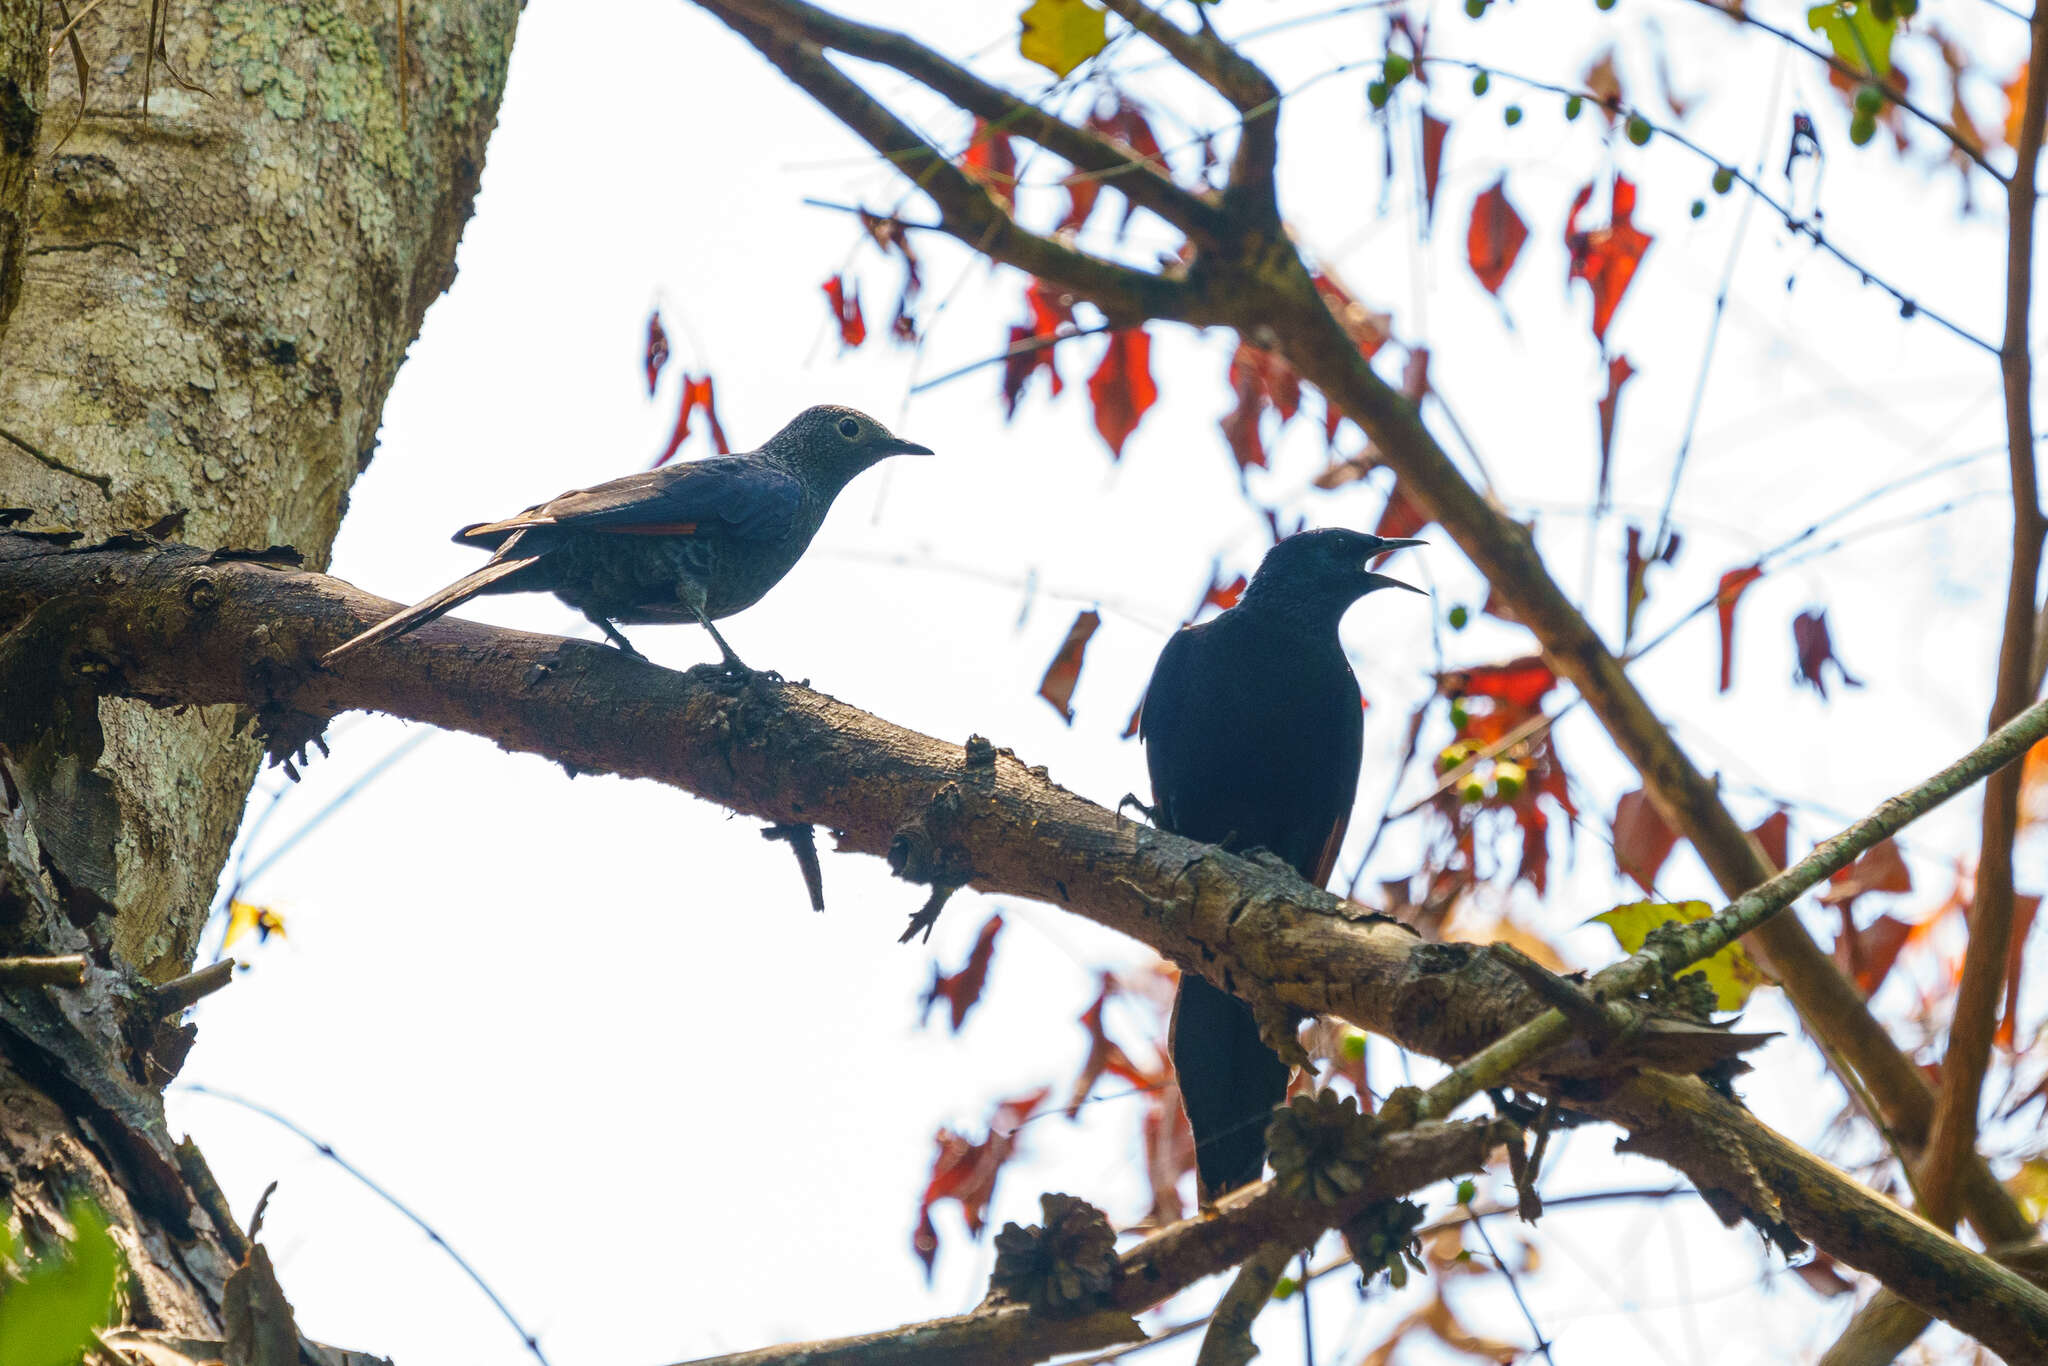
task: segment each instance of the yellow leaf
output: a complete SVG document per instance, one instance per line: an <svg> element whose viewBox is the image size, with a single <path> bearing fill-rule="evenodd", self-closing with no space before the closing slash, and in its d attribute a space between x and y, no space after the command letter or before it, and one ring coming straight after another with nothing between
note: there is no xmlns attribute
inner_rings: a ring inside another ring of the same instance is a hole
<svg viewBox="0 0 2048 1366"><path fill-rule="evenodd" d="M272 909L237 900L230 903L230 918L222 946L223 952L252 930L257 933L259 941L266 941L271 934L285 938L285 923L283 917Z"/></svg>
<svg viewBox="0 0 2048 1366"><path fill-rule="evenodd" d="M1706 902L1660 903L1647 901L1622 905L1589 920L1607 926L1628 954L1640 950L1650 932L1669 921L1690 922L1707 918L1714 912ZM1754 988L1768 980L1739 944L1732 944L1681 974L1704 971L1716 997L1717 1008L1723 1011L1740 1010Z"/></svg>
<svg viewBox="0 0 2048 1366"><path fill-rule="evenodd" d="M2022 1212L2031 1224L2048 1215L2048 1158L2037 1156L2023 1164L2005 1184L2020 1205Z"/></svg>
<svg viewBox="0 0 2048 1366"><path fill-rule="evenodd" d="M1101 52L1107 43L1106 13L1081 0L1036 0L1021 13L1020 54L1064 78L1085 61Z"/></svg>

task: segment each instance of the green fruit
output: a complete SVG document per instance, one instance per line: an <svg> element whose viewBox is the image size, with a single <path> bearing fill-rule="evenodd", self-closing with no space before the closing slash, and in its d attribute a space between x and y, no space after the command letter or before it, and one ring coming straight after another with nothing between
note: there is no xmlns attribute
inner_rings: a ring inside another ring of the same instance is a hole
<svg viewBox="0 0 2048 1366"><path fill-rule="evenodd" d="M1367 1036L1361 1032L1346 1033L1341 1042L1341 1055L1344 1060L1352 1062L1362 1061L1366 1057L1367 1043Z"/></svg>
<svg viewBox="0 0 2048 1366"><path fill-rule="evenodd" d="M1884 95L1881 89L1875 85L1865 84L1858 89L1854 97L1853 106L1856 113L1874 116L1881 111L1884 101Z"/></svg>
<svg viewBox="0 0 2048 1366"><path fill-rule="evenodd" d="M1469 623L1469 609L1462 604L1453 606L1448 612L1447 619L1450 626L1455 630L1462 630Z"/></svg>
<svg viewBox="0 0 2048 1366"><path fill-rule="evenodd" d="M1874 116L1859 111L1852 118L1849 130L1849 136L1852 143L1860 147L1869 143L1876 133L1876 121Z"/></svg>
<svg viewBox="0 0 2048 1366"><path fill-rule="evenodd" d="M1466 0L1465 11L1469 17L1476 20L1483 16L1488 6L1488 0Z"/></svg>
<svg viewBox="0 0 2048 1366"><path fill-rule="evenodd" d="M1475 777L1467 779L1459 791L1463 800L1469 803L1476 803L1484 800L1486 793L1484 783Z"/></svg>
<svg viewBox="0 0 2048 1366"><path fill-rule="evenodd" d="M1472 754L1473 746L1463 742L1453 744L1442 751L1437 758L1437 768L1440 773L1448 772L1454 769Z"/></svg>
<svg viewBox="0 0 2048 1366"><path fill-rule="evenodd" d="M1504 760L1496 763L1494 767L1494 779L1497 792L1504 799L1511 800L1521 792L1527 783L1527 771L1522 765Z"/></svg>
<svg viewBox="0 0 2048 1366"><path fill-rule="evenodd" d="M1566 100L1564 106L1564 115L1568 121L1575 121L1581 114L1584 102L1582 97L1578 95L1571 95Z"/></svg>
<svg viewBox="0 0 2048 1366"><path fill-rule="evenodd" d="M1504 122L1511 127L1519 123L1523 115L1523 109L1518 105L1510 104L1503 111Z"/></svg>
<svg viewBox="0 0 2048 1366"><path fill-rule="evenodd" d="M1383 63L1383 79L1391 87L1407 77L1413 69L1411 59L1398 54L1389 53Z"/></svg>
<svg viewBox="0 0 2048 1366"><path fill-rule="evenodd" d="M1695 199L1690 205L1690 216L1694 219L1701 219L1706 211L1705 200Z"/></svg>
<svg viewBox="0 0 2048 1366"><path fill-rule="evenodd" d="M1725 194L1729 192L1735 182L1735 174L1732 168L1723 166L1717 168L1712 179L1712 188L1716 194Z"/></svg>
<svg viewBox="0 0 2048 1366"><path fill-rule="evenodd" d="M1653 129L1647 120L1639 114L1631 114L1626 124L1626 133L1629 140L1637 146L1643 146L1650 140Z"/></svg>
<svg viewBox="0 0 2048 1366"><path fill-rule="evenodd" d="M1389 96L1389 86L1385 81L1376 79L1368 83L1366 90L1367 99L1373 109L1383 109L1387 103Z"/></svg>
<svg viewBox="0 0 2048 1366"><path fill-rule="evenodd" d="M1918 0L1893 0L1893 6L1898 16L1903 19L1910 19L1916 14L1919 7Z"/></svg>
<svg viewBox="0 0 2048 1366"><path fill-rule="evenodd" d="M1476 1183L1468 1178L1460 1181L1457 1186L1456 1195L1457 1204L1468 1205L1476 1198L1477 1190Z"/></svg>
<svg viewBox="0 0 2048 1366"><path fill-rule="evenodd" d="M1617 0L1595 0L1596 7L1602 11L1611 11L1615 6Z"/></svg>
<svg viewBox="0 0 2048 1366"><path fill-rule="evenodd" d="M1490 86L1490 74L1482 70L1475 74L1472 81L1472 91L1475 96L1485 96Z"/></svg>
<svg viewBox="0 0 2048 1366"><path fill-rule="evenodd" d="M1869 0L1868 8L1871 15L1881 23L1890 23L1894 18L1897 12L1893 0Z"/></svg>

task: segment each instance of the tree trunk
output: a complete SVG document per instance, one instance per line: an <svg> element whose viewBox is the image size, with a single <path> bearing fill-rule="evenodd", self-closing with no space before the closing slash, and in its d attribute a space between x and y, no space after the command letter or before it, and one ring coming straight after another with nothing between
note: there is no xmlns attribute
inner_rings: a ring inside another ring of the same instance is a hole
<svg viewBox="0 0 2048 1366"><path fill-rule="evenodd" d="M212 547L290 547L324 565L353 481L372 455L384 396L428 305L453 280L455 247L472 205L519 15L518 0L314 0L290 6L243 0L160 7L168 25L152 42L149 5L0 0L0 500L28 528L68 528L95 537L138 528ZM130 701L67 699L32 621L0 638L0 847L0 955L85 951L95 964L83 989L0 985L0 1184L30 1233L60 1227L64 1192L84 1186L108 1209L132 1267L130 1321L207 1339L221 1337L223 1277L244 1252L192 1154L182 1164L164 1129L157 1094L188 1042L157 1017L146 988L188 967L261 754L243 707L159 711Z"/></svg>

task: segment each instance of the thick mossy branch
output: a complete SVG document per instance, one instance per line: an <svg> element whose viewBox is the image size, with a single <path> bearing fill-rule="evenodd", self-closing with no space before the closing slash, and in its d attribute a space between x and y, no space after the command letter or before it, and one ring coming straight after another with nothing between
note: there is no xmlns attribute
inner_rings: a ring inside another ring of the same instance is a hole
<svg viewBox="0 0 2048 1366"><path fill-rule="evenodd" d="M1254 998L1341 1017L1422 1053L1457 1061L1544 1012L1543 1001L1482 948L1421 942L1404 928L1310 886L1289 872L1125 821L1002 753L975 763L965 748L911 732L803 687L700 670L678 674L599 646L445 620L323 672L320 655L394 608L337 580L278 564L125 537L101 547L59 548L32 537L0 532L0 633L58 597L93 603L62 658L87 662L96 686L162 705L240 703L282 723L364 707L484 736L580 769L660 780L776 824L815 823L840 832L841 849L892 857L909 876L1035 898L1084 914ZM1567 1043L1514 1081L1630 1129L1633 1140L1769 1227L1788 1227L2011 1357L2048 1360L2048 1296L1888 1204L1694 1081L1667 1075L1707 1067L1747 1045L1718 1031L1639 1012L1626 1047Z"/></svg>

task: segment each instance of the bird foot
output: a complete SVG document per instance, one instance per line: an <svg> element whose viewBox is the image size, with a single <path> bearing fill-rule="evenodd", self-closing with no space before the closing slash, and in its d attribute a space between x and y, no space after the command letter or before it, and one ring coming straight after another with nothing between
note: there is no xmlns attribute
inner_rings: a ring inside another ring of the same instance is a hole
<svg viewBox="0 0 2048 1366"><path fill-rule="evenodd" d="M1234 851L1238 856L1256 864L1278 871L1295 872L1293 865L1269 848L1262 846L1252 846L1244 849Z"/></svg>
<svg viewBox="0 0 2048 1366"><path fill-rule="evenodd" d="M1126 807L1132 807L1144 815L1147 820L1155 826L1160 823L1156 808L1145 803L1132 793L1126 793L1116 806L1116 814L1121 816Z"/></svg>

